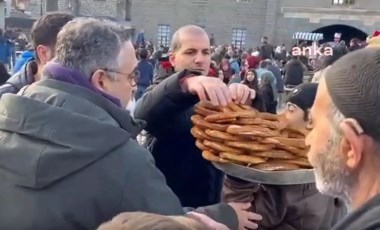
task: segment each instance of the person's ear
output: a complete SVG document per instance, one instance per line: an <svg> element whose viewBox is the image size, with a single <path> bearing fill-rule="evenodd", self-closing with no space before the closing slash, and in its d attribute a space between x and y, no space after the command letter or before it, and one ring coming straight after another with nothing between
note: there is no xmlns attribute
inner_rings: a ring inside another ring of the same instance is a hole
<svg viewBox="0 0 380 230"><path fill-rule="evenodd" d="M41 45L38 45L36 48L36 52L38 59L40 62L40 63L44 64L51 60L51 54L50 56L51 51L49 47Z"/></svg>
<svg viewBox="0 0 380 230"><path fill-rule="evenodd" d="M312 130L311 129L313 128L313 124L310 113L311 113L311 108L307 109L306 115L305 113L304 116L306 123L306 129Z"/></svg>
<svg viewBox="0 0 380 230"><path fill-rule="evenodd" d="M170 52L169 55L169 60L172 66L174 67L175 65L175 54L172 52Z"/></svg>
<svg viewBox="0 0 380 230"><path fill-rule="evenodd" d="M91 78L91 82L94 87L99 90L103 92L107 92L109 87L110 80L108 74L103 70L97 70L92 74Z"/></svg>
<svg viewBox="0 0 380 230"><path fill-rule="evenodd" d="M363 153L365 148L364 141L364 136L360 135L364 132L361 127L356 120L352 119L344 119L339 126L343 137L340 146L340 152L343 156L346 161L346 165L351 169L357 168L361 161L363 157Z"/></svg>

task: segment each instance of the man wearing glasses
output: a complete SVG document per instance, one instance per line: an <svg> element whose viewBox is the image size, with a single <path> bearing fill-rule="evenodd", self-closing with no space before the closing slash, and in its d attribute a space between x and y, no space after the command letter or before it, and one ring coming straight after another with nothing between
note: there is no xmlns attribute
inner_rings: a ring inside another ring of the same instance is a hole
<svg viewBox="0 0 380 230"><path fill-rule="evenodd" d="M122 212L134 212L138 211L166 215L186 215L190 209L183 209L179 200L167 185L164 176L156 167L151 153L142 147L133 139L143 130L144 122L134 120L125 109L136 87L136 71L137 61L134 48L129 38L129 31L122 26L89 18L77 18L66 24L58 34L54 60L45 65L41 80L24 88L17 94L4 94L0 100L0 229L16 229L20 230L37 229L95 229L100 225ZM259 219L258 215L245 211L239 211L227 204L219 204L194 210L208 215L197 214L200 222L210 222L210 217L232 229L238 229L239 223L245 226L249 219ZM190 213L187 217L196 218Z"/></svg>
<svg viewBox="0 0 380 230"><path fill-rule="evenodd" d="M140 71L135 68L129 73L125 70L118 70L110 68L101 68L98 70L102 70L106 74L111 74L109 79L115 78L119 79L119 83L113 84L115 82L107 81L110 80L106 78L102 78L95 80L96 85L97 83L101 87L102 82L97 82L97 80L106 80L109 85L109 89L113 91L113 96L119 100L121 108L126 108L133 97L133 93L137 90L137 83L140 77ZM94 81L94 80L93 77L98 75L94 75L95 71L91 77L91 81ZM131 90L125 90L126 88Z"/></svg>

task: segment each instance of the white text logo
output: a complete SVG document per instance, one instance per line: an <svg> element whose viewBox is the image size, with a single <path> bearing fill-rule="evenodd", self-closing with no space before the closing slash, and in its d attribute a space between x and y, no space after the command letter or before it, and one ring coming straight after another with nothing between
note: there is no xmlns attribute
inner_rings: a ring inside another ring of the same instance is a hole
<svg viewBox="0 0 380 230"><path fill-rule="evenodd" d="M310 57L327 56L332 56L333 54L333 50L331 47L327 47L323 48L324 47L318 47L317 45L313 44L312 46L300 48L301 47L293 47L292 50L292 55L295 56L306 56Z"/></svg>

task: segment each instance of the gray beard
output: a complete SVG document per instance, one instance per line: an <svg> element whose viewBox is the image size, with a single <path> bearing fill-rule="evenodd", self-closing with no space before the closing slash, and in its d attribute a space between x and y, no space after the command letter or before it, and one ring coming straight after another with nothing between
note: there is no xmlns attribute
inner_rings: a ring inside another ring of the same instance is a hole
<svg viewBox="0 0 380 230"><path fill-rule="evenodd" d="M357 177L354 172L353 172L346 167L338 152L339 147L341 139L341 137L334 133L332 133L325 150L319 153L317 157L317 164L314 168L314 171L316 179L316 186L319 191L324 194L342 199L346 204L347 206L351 206L352 200L352 195L353 189L357 181Z"/></svg>

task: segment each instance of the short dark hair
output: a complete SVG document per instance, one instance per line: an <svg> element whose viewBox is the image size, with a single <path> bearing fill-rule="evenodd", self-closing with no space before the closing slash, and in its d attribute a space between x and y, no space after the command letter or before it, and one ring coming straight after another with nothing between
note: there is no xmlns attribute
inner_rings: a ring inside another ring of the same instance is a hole
<svg viewBox="0 0 380 230"><path fill-rule="evenodd" d="M147 59L148 55L148 51L145 49L141 49L139 53L140 58L143 59Z"/></svg>
<svg viewBox="0 0 380 230"><path fill-rule="evenodd" d="M55 12L51 13L45 15L38 20L34 23L31 32L31 37L34 49L35 49L40 45L48 46L54 48L57 40L57 36L62 27L68 22L74 19L73 15L66 13ZM36 54L37 61L38 60L37 53Z"/></svg>
<svg viewBox="0 0 380 230"><path fill-rule="evenodd" d="M264 60L260 62L259 67L262 68L268 68L270 64L268 61Z"/></svg>

